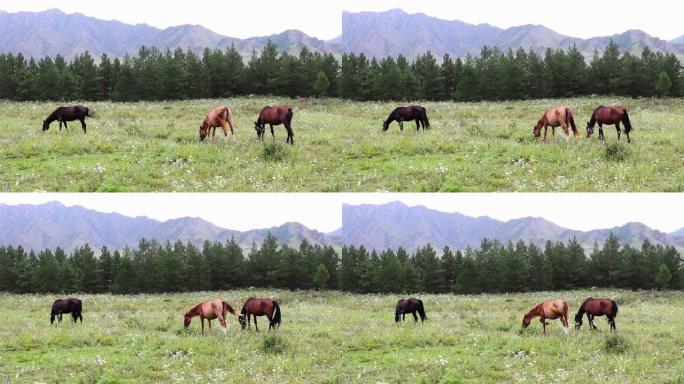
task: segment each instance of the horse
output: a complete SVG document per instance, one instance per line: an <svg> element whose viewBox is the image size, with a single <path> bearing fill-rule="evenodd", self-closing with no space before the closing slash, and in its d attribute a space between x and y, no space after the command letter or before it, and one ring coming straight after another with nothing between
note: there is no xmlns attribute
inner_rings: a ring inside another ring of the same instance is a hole
<svg viewBox="0 0 684 384"><path fill-rule="evenodd" d="M192 317L199 316L201 320L201 333L204 334L204 320L207 319L209 324L209 328L211 332L211 320L218 319L224 333L226 330L226 323L225 319L227 312L229 312L237 317L238 315L236 310L226 301L219 299L212 299L214 300L205 301L196 305L184 314L184 328L187 328L191 324Z"/></svg>
<svg viewBox="0 0 684 384"><path fill-rule="evenodd" d="M616 331L615 321L618 311L618 305L614 300L605 298L603 299L588 298L581 305L575 317L575 327L578 331L582 325L582 316L586 313L590 325L595 331L597 328L593 322L594 316L601 316L606 315L611 331Z"/></svg>
<svg viewBox="0 0 684 384"><path fill-rule="evenodd" d="M628 113L626 109L622 107L616 106L611 107L599 106L593 112L590 120L587 124L587 138L590 138L594 131L594 125L598 122L599 130L599 140L605 140L605 139L602 127L603 124L610 125L615 125L618 138L620 141L621 134L620 123L623 123L628 142L628 143L632 143L629 134L632 128Z"/></svg>
<svg viewBox="0 0 684 384"><path fill-rule="evenodd" d="M563 326L563 330L567 336L568 330L568 322L567 318L568 308L568 304L563 300L555 300L543 302L537 305L525 314L523 318L522 325L525 329L528 327L532 318L536 317L540 317L540 321L543 325L543 332L546 336L546 325L548 325L545 319L555 319L560 318Z"/></svg>
<svg viewBox="0 0 684 384"><path fill-rule="evenodd" d="M199 130L200 143L204 140L207 135L210 135L212 142L214 141L216 128L220 126L224 133L224 141L228 134L226 125L229 125L233 141L234 142L236 141L235 134L235 127L231 110L227 107L219 107L208 112Z"/></svg>
<svg viewBox="0 0 684 384"><path fill-rule="evenodd" d="M542 115L533 129L533 133L534 137L539 138L541 134L541 129L544 128L544 140L545 142L549 125L552 128L552 134L555 140L555 128L561 126L566 136L569 136L568 124L571 126L573 133L576 137L580 135L575 124L572 111L569 107L559 107L546 110Z"/></svg>
<svg viewBox="0 0 684 384"><path fill-rule="evenodd" d="M266 106L261 111L255 123L255 128L258 138L263 141L265 130L265 124L269 124L273 139L275 139L273 126L283 124L286 130L288 135L286 139L286 143L294 144L294 136L291 125L293 114L293 112L291 108L284 106Z"/></svg>
<svg viewBox="0 0 684 384"><path fill-rule="evenodd" d="M401 299L397 302L395 312L395 322L405 321L405 314L410 313L414 316L414 322L418 322L418 317L416 316L416 312L420 315L421 323L428 319L427 318L422 301L413 297L408 299Z"/></svg>
<svg viewBox="0 0 684 384"><path fill-rule="evenodd" d="M52 112L43 122L42 131L47 131L51 123L56 120L59 121L60 133L62 128L62 123L68 130L67 122L70 121L79 120L82 126L83 132L86 133L86 128L85 117L94 117L89 109L89 108L79 105L74 106L64 107L59 107Z"/></svg>
<svg viewBox="0 0 684 384"><path fill-rule="evenodd" d="M423 130L430 128L430 125L425 108L421 106L405 106L395 108L389 115L387 119L383 123L383 131L387 131L390 125L393 121L397 121L402 132L403 130L403 122L414 120L416 124L416 130L419 131L422 124Z"/></svg>
<svg viewBox="0 0 684 384"><path fill-rule="evenodd" d="M266 316L269 321L269 332L271 329L275 330L281 325L281 313L279 304L274 300L266 298L262 299L258 299L250 296L243 305L240 315L238 316L238 320L242 328L242 329L249 328L251 323L250 316L253 316L256 330L258 333L257 316Z"/></svg>
<svg viewBox="0 0 684 384"><path fill-rule="evenodd" d="M52 306L50 317L50 322L52 325L57 317L60 324L62 320L62 314L67 313L71 313L71 314L75 324L79 318L82 325L82 302L80 299L72 298L66 298L64 299L59 299L55 300Z"/></svg>

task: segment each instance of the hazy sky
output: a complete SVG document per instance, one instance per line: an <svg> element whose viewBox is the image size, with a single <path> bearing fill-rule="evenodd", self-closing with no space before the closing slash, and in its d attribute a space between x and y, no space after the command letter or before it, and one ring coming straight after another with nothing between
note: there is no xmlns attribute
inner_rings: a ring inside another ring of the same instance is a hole
<svg viewBox="0 0 684 384"><path fill-rule="evenodd" d="M0 10L13 11L39 11L51 8L59 8L68 13L79 12L102 19L114 19L130 23L145 23L158 27L165 27L181 24L200 24L220 34L241 38L279 33L286 29L299 29L310 35L325 39L333 38L341 33L341 11L380 11L395 8L401 8L410 13L420 12L444 19L456 19L474 24L485 23L504 28L524 24L542 24L563 34L583 38L621 33L629 29L641 29L652 35L669 40L684 34L684 26L682 22L682 6L677 6L677 1L652 0L644 3L612 0L576 0L569 2L551 2L540 0L499 1L485 0L463 2L431 0L343 0L321 1L291 0L286 2L269 0L251 1L201 0L187 1L152 1L128 0L106 1L80 0L0 0Z"/></svg>
<svg viewBox="0 0 684 384"><path fill-rule="evenodd" d="M358 193L336 194L311 193L270 194L250 193L218 194L173 194L165 193L143 194L116 194L94 193L57 194L21 193L17 194L0 194L0 203L15 205L20 203L37 204L52 201L59 201L68 206L78 205L104 212L116 212L129 216L146 216L160 220L187 216L200 217L224 228L242 230L276 226L292 220L326 233L341 227L341 203L358 204L380 204L393 201L401 201L410 206L419 205L447 212L457 212L473 216L488 216L501 220L530 216L543 217L557 224L571 229L586 230L619 226L631 221L639 221L655 229L671 232L684 226L684 194L583 194L571 193L565 194L547 193L525 194L484 194Z"/></svg>

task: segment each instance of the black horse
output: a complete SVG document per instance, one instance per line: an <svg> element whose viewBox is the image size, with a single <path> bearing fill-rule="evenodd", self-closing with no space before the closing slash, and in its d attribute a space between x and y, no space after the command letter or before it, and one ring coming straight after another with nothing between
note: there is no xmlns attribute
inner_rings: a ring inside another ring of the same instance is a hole
<svg viewBox="0 0 684 384"><path fill-rule="evenodd" d="M421 300L414 298L410 298L408 299L401 299L397 302L395 314L395 322L404 321L406 313L410 313L414 316L414 321L417 322L418 318L416 315L416 311L420 315L421 323L427 319L424 309L423 303Z"/></svg>
<svg viewBox="0 0 684 384"><path fill-rule="evenodd" d="M422 123L423 130L429 129L430 125L425 108L421 106L407 106L405 107L398 107L391 112L388 117L383 123L383 131L387 131L390 125L393 121L397 121L401 130L403 131L403 122L414 120L416 124L417 131L419 131Z"/></svg>
<svg viewBox="0 0 684 384"><path fill-rule="evenodd" d="M65 299L58 299L53 302L50 318L51 325L57 316L59 322L61 323L62 319L62 314L67 313L71 313L71 314L75 324L79 318L82 324L82 304L81 300L74 298L69 298Z"/></svg>
<svg viewBox="0 0 684 384"><path fill-rule="evenodd" d="M59 107L48 116L43 122L42 130L47 131L51 123L56 120L59 121L60 132L62 128L62 123L68 130L67 122L72 121L79 120L82 126L83 132L86 133L85 117L93 117L88 107L78 105L77 106Z"/></svg>

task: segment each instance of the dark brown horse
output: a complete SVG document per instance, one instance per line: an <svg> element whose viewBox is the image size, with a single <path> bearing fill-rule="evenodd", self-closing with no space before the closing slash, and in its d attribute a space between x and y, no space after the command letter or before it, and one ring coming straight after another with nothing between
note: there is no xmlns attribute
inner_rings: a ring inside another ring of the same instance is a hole
<svg viewBox="0 0 684 384"><path fill-rule="evenodd" d="M226 301L219 299L215 299L207 301L198 304L185 313L184 318L184 327L186 328L191 324L192 317L199 316L201 320L201 333L204 334L204 320L207 319L209 324L209 328L211 332L211 320L218 319L224 333L226 329L226 323L225 318L228 311L235 316L238 316L236 310Z"/></svg>
<svg viewBox="0 0 684 384"><path fill-rule="evenodd" d="M383 123L383 131L387 131L390 125L393 121L397 121L402 132L403 130L403 122L414 120L418 132L422 124L423 130L430 128L430 125L425 108L421 106L405 106L395 108L389 115L387 119Z"/></svg>
<svg viewBox="0 0 684 384"><path fill-rule="evenodd" d="M255 123L255 129L259 139L263 140L265 129L265 125L269 124L273 138L275 139L273 126L283 124L286 130L288 135L286 139L286 143L294 144L294 136L291 125L293 114L292 108L281 106L278 107L268 106L262 109Z"/></svg>
<svg viewBox="0 0 684 384"><path fill-rule="evenodd" d="M556 319L560 318L566 336L568 332L568 322L567 318L568 308L568 304L563 300L554 300L540 303L534 307L524 315L522 323L523 327L528 327L532 318L540 317L540 321L543 325L543 332L546 336L546 326L550 324L545 321L548 319Z"/></svg>
<svg viewBox="0 0 684 384"><path fill-rule="evenodd" d="M80 105L76 106L62 107L58 108L49 115L43 122L42 130L47 131L51 123L56 120L59 121L60 132L62 128L62 123L68 130L67 122L70 121L79 120L82 126L83 132L86 133L85 117L94 117L88 108Z"/></svg>
<svg viewBox="0 0 684 384"><path fill-rule="evenodd" d="M615 321L618 311L618 305L614 300L605 298L603 299L588 298L581 305L575 317L575 327L578 331L582 325L582 316L586 313L591 328L595 330L597 329L593 322L594 316L606 316L610 327L611 331L616 331Z"/></svg>
<svg viewBox="0 0 684 384"><path fill-rule="evenodd" d="M267 298L263 299L258 299L250 296L244 304L238 319L241 325L242 329L249 328L251 323L250 320L250 316L254 317L255 330L258 331L257 316L266 316L269 321L269 330L278 328L281 322L281 313L279 305L276 301Z"/></svg>
<svg viewBox="0 0 684 384"><path fill-rule="evenodd" d="M59 299L55 300L52 306L50 318L51 325L54 323L55 318L58 318L58 322L62 322L62 314L67 313L71 313L71 314L75 324L79 318L82 324L82 304L81 300L74 298L67 298L63 299Z"/></svg>
<svg viewBox="0 0 684 384"><path fill-rule="evenodd" d="M590 120L587 124L587 139L593 134L595 124L598 124L599 128L599 140L605 140L605 139L602 127L603 124L610 125L615 125L619 141L621 134L620 123L623 123L628 142L631 143L629 133L632 129L628 113L626 109L618 106L609 107L599 106L593 112Z"/></svg>
<svg viewBox="0 0 684 384"><path fill-rule="evenodd" d="M418 322L418 318L416 315L417 312L420 315L421 323L428 319L427 318L422 301L413 297L408 299L401 299L397 302L395 312L395 322L405 321L405 314L410 313L414 316L414 322Z"/></svg>

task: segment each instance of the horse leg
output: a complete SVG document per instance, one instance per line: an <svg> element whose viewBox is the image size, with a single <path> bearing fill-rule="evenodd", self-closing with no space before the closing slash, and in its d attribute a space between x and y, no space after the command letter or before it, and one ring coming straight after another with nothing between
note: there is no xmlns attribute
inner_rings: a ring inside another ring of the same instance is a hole
<svg viewBox="0 0 684 384"><path fill-rule="evenodd" d="M268 331L270 332L272 327L275 331L275 328L273 326L273 322L272 315L268 315L267 313L267 317L269 321L269 327Z"/></svg>
<svg viewBox="0 0 684 384"><path fill-rule="evenodd" d="M272 133L272 139L275 140L273 125L271 124L269 124L271 133Z"/></svg>
<svg viewBox="0 0 684 384"><path fill-rule="evenodd" d="M68 129L67 121L63 121L65 129Z"/></svg>
<svg viewBox="0 0 684 384"><path fill-rule="evenodd" d="M546 335L546 326L547 324L544 317L541 317L540 320L541 324L542 322L543 328L543 334Z"/></svg>
<svg viewBox="0 0 684 384"><path fill-rule="evenodd" d="M255 327L256 332L259 332L257 322L257 317L258 316L254 315L254 319Z"/></svg>
<svg viewBox="0 0 684 384"><path fill-rule="evenodd" d="M544 125L544 136L543 141L546 142L547 133L548 129L548 126L546 125Z"/></svg>
<svg viewBox="0 0 684 384"><path fill-rule="evenodd" d="M621 137L621 134L620 123L618 122L615 123L618 138L618 142L619 141Z"/></svg>
<svg viewBox="0 0 684 384"><path fill-rule="evenodd" d="M399 120L398 123L400 127L400 130L403 131L403 120Z"/></svg>
<svg viewBox="0 0 684 384"><path fill-rule="evenodd" d="M420 129L420 120L417 118L415 120L417 133Z"/></svg>
<svg viewBox="0 0 684 384"><path fill-rule="evenodd" d="M290 125L288 123L285 127L287 131L288 135L288 137L286 141L287 144L289 142L292 146L294 143L294 137L293 132Z"/></svg>
<svg viewBox="0 0 684 384"><path fill-rule="evenodd" d="M60 324L62 321L62 314L60 311L58 321Z"/></svg>
<svg viewBox="0 0 684 384"><path fill-rule="evenodd" d="M86 133L86 126L85 119L81 118L83 119L80 119L80 120L82 127L84 133Z"/></svg>
<svg viewBox="0 0 684 384"><path fill-rule="evenodd" d="M414 318L414 322L417 322L418 318L416 314L416 313L415 309L412 313L412 314Z"/></svg>
<svg viewBox="0 0 684 384"><path fill-rule="evenodd" d="M602 127L602 123L599 122L598 124L599 128L599 140L605 140L605 139Z"/></svg>

